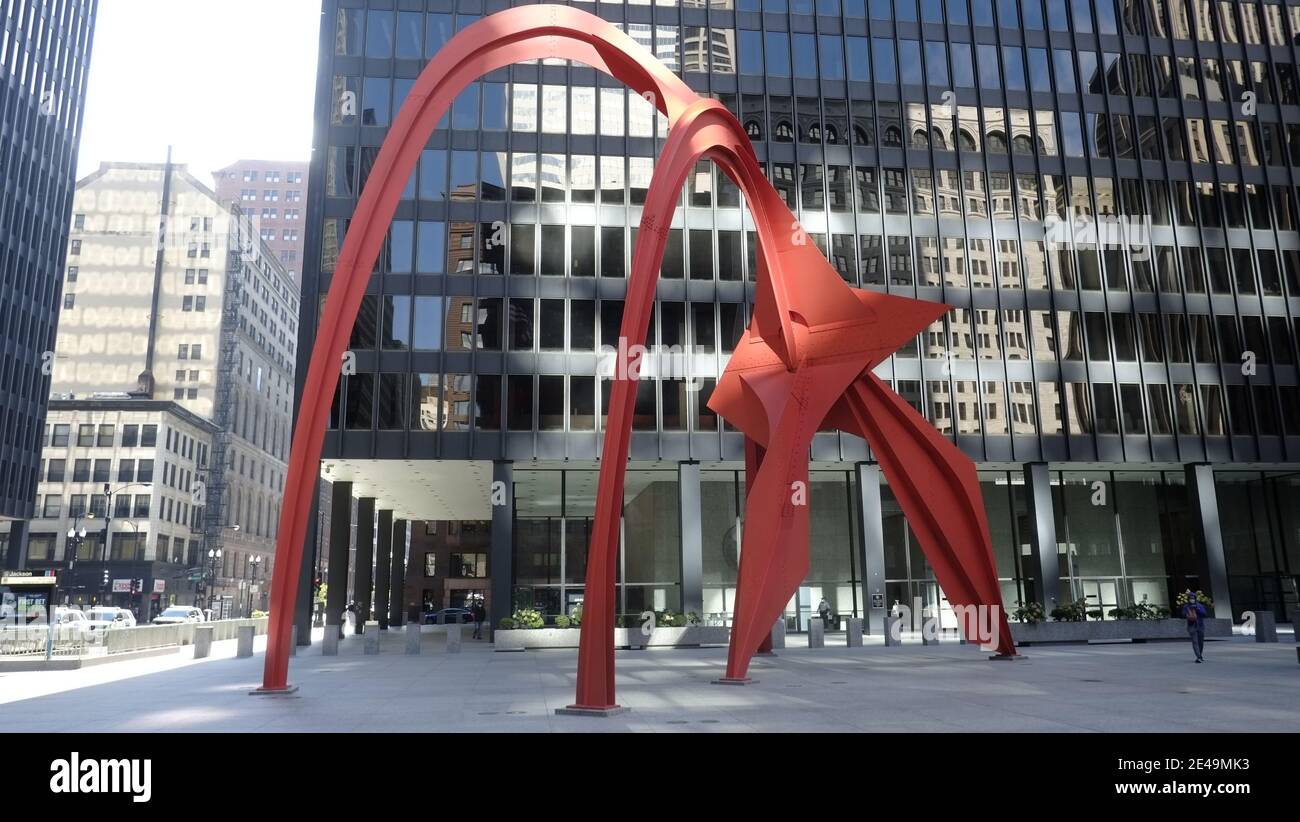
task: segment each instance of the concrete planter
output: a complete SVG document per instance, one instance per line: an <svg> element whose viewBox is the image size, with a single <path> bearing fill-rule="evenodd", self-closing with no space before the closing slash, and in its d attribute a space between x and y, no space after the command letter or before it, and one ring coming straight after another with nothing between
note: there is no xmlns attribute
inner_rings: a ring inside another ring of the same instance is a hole
<svg viewBox="0 0 1300 822"><path fill-rule="evenodd" d="M1012 636L1018 646L1030 646L1037 644L1110 641L1187 640L1186 622L1181 619L1161 619L1157 620L1109 620L1074 622L1011 623ZM1232 633L1232 622L1226 619L1206 619L1205 624L1206 638L1230 637Z"/></svg>
<svg viewBox="0 0 1300 822"><path fill-rule="evenodd" d="M615 648L624 649L635 647L698 647L702 645L725 645L729 640L730 629L724 626L708 626L699 625L677 628L655 628L648 637L643 635L640 628L615 628L614 633ZM518 651L534 649L578 648L581 630L574 628L564 629L544 628L540 629L527 629L495 630L493 639L495 651Z"/></svg>
<svg viewBox="0 0 1300 822"><path fill-rule="evenodd" d="M730 629L724 626L695 625L683 627L657 627L647 636L643 634L640 627L615 629L615 644L618 648L641 647L698 647L704 645L727 645L730 637Z"/></svg>
<svg viewBox="0 0 1300 822"><path fill-rule="evenodd" d="M495 651L521 651L531 649L578 648L579 631L575 629L542 628L540 629L498 629L493 632L493 643Z"/></svg>

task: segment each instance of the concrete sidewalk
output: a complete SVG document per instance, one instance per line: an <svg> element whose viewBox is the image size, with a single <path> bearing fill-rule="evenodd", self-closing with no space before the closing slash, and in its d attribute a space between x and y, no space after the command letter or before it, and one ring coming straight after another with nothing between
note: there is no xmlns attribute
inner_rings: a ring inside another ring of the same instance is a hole
<svg viewBox="0 0 1300 822"><path fill-rule="evenodd" d="M753 685L738 688L711 685L725 668L725 648L618 652L619 701L633 710L611 719L556 716L553 710L572 701L576 663L574 650L495 653L487 643L466 640L462 654L445 654L443 636L425 633L421 656L405 656L400 632L385 636L380 656L363 656L361 637L346 637L338 657L321 656L318 630L315 644L292 659L290 680L301 689L289 697L252 697L247 693L261 683L263 637L252 659L234 659L234 643L218 643L212 658L195 662L183 654L77 671L0 675L0 728L9 731L654 731L1300 731L1299 669L1293 643L1258 644L1244 637L1207 644L1205 665L1196 665L1186 642L1030 648L1025 662L991 662L978 647L947 642L936 646L791 648L752 664Z"/></svg>

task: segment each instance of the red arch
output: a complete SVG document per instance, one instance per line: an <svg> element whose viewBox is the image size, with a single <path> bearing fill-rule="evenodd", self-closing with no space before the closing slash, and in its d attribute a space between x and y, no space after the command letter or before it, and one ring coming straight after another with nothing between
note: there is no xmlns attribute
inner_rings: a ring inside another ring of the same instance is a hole
<svg viewBox="0 0 1300 822"><path fill-rule="evenodd" d="M262 691L285 690L291 625L306 524L329 406L338 382L338 368L365 289L402 192L429 136L460 90L481 75L509 63L548 56L580 61L622 80L667 113L672 131L651 184L634 255L623 327L629 346L643 341L668 228L685 175L701 157L713 158L744 192L759 234L758 291L746 352L759 358L747 376L744 353L734 355L712 404L768 451L756 473L767 490L747 497L774 503L792 477L807 479L807 445L813 433L840 407L866 416L890 410L889 391L867 371L944 307L848 289L806 236L760 169L741 125L718 103L701 99L616 27L590 14L560 6L530 6L505 11L482 20L454 37L422 72L386 140L357 207L335 273L311 359L291 454L272 596L272 622ZM614 562L636 380L618 378L613 387L587 581L587 604L579 651L578 707L614 708L613 623ZM747 528L728 674L739 677L762 638L759 629L807 572L807 510L782 510L773 529ZM960 505L960 497L979 499L966 476L954 474L954 484L935 499L899 497L910 517L912 506L936 525L927 531L954 558L953 601L999 602L982 510ZM894 409L892 434L908 440L880 460L889 477L916 453L929 432L930 463L974 466L921 419ZM853 413L840 425L876 440L881 430L866 431ZM976 536L958 545L952 523L975 525ZM1005 629L999 650L1015 653ZM966 584L972 559L977 584ZM875 390L850 389L855 380ZM955 505L965 512L954 519L949 510ZM878 323L877 312L882 306L889 317ZM779 534L793 541L783 552Z"/></svg>

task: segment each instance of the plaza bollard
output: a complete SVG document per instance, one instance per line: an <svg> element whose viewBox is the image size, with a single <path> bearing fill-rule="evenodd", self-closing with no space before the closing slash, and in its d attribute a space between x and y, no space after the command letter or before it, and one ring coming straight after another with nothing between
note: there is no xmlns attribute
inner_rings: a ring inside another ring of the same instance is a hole
<svg viewBox="0 0 1300 822"><path fill-rule="evenodd" d="M253 657L254 636L255 628L251 625L239 626L237 632L237 658Z"/></svg>
<svg viewBox="0 0 1300 822"><path fill-rule="evenodd" d="M846 647L863 647L863 620L860 618L851 618L847 621L846 636Z"/></svg>
<svg viewBox="0 0 1300 822"><path fill-rule="evenodd" d="M1277 643L1278 639L1275 615L1271 610L1267 611L1253 611L1254 636L1257 643Z"/></svg>
<svg viewBox="0 0 1300 822"><path fill-rule="evenodd" d="M420 625L412 622L406 624L406 634L405 653L408 655L418 655L420 651L421 638Z"/></svg>
<svg viewBox="0 0 1300 822"><path fill-rule="evenodd" d="M786 646L786 624L784 618L783 617L776 619L771 632L771 646L773 650L783 650Z"/></svg>
<svg viewBox="0 0 1300 822"><path fill-rule="evenodd" d="M901 616L885 616L884 633L884 643L886 647L898 646L902 644L901 633L903 622Z"/></svg>
<svg viewBox="0 0 1300 822"><path fill-rule="evenodd" d="M364 642L364 655L376 655L380 654L378 625L377 621L366 621L363 632Z"/></svg>
<svg viewBox="0 0 1300 822"><path fill-rule="evenodd" d="M194 636L194 659L199 659L206 658L210 655L213 638L214 627L210 625L201 625L195 627Z"/></svg>
<svg viewBox="0 0 1300 822"><path fill-rule="evenodd" d="M808 648L823 648L825 644L824 635L825 630L822 618L812 618L809 620L808 641Z"/></svg>
<svg viewBox="0 0 1300 822"><path fill-rule="evenodd" d="M646 628L643 626L635 626L628 630L628 649L636 651L644 650L649 640L650 634L646 633ZM649 629L652 634L654 629Z"/></svg>
<svg viewBox="0 0 1300 822"><path fill-rule="evenodd" d="M337 656L339 648L339 635L337 627L327 624L325 628L322 651L323 656Z"/></svg>
<svg viewBox="0 0 1300 822"><path fill-rule="evenodd" d="M462 645L462 624L458 623L446 624L446 653L460 653Z"/></svg>
<svg viewBox="0 0 1300 822"><path fill-rule="evenodd" d="M939 620L935 617L928 617L923 620L922 627L922 639L923 645L939 645Z"/></svg>

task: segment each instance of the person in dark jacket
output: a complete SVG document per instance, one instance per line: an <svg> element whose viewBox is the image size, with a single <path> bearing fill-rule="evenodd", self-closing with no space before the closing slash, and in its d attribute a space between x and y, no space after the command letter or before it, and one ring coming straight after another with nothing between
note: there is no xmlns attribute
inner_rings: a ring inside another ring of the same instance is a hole
<svg viewBox="0 0 1300 822"><path fill-rule="evenodd" d="M486 612L485 608L481 602L475 602L471 609L474 625L474 630L473 639L482 639L482 627L486 617Z"/></svg>
<svg viewBox="0 0 1300 822"><path fill-rule="evenodd" d="M1187 602L1182 609L1183 615L1187 622L1187 628L1197 663L1203 663L1204 622L1207 615L1207 611L1204 605L1197 601L1197 593L1189 590L1185 594Z"/></svg>

